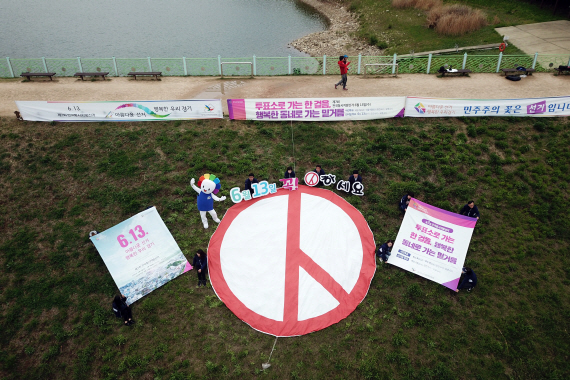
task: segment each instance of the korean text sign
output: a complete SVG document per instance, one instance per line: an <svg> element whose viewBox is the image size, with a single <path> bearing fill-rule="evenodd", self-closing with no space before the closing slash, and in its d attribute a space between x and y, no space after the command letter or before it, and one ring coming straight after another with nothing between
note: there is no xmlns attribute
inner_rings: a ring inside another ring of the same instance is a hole
<svg viewBox="0 0 570 380"><path fill-rule="evenodd" d="M319 121L362 120L400 117L404 116L405 97L372 97L350 98L339 97L341 98L296 98L274 99L228 99L228 110L230 119L241 120L261 120L272 121L295 120L300 121L304 120Z"/></svg>
<svg viewBox="0 0 570 380"><path fill-rule="evenodd" d="M453 213L435 207L412 198L409 204L389 258L388 263L397 266L452 289L456 291L471 238L477 219Z"/></svg>
<svg viewBox="0 0 570 380"><path fill-rule="evenodd" d="M93 102L66 102L44 101L16 101L17 106L24 120L35 121L144 121L171 120L223 118L222 104L220 99L212 100L176 100L154 101L115 101Z"/></svg>
<svg viewBox="0 0 570 380"><path fill-rule="evenodd" d="M127 303L130 304L192 268L159 215L154 206L124 221L113 227L90 238L101 256L121 293L127 296Z"/></svg>
<svg viewBox="0 0 570 380"><path fill-rule="evenodd" d="M529 116L534 117L557 116L570 116L570 96L564 97L534 98L512 99L455 99L410 97L406 98L405 117L466 117L489 116Z"/></svg>

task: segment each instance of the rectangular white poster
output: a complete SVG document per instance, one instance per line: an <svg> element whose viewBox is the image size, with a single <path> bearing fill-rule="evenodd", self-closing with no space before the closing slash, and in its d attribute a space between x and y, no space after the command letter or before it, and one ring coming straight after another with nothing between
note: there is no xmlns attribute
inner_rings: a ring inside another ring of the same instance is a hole
<svg viewBox="0 0 570 380"><path fill-rule="evenodd" d="M409 204L389 258L388 263L397 266L452 289L456 290L472 235L477 219L443 210L412 198Z"/></svg>
<svg viewBox="0 0 570 380"><path fill-rule="evenodd" d="M121 293L127 296L127 304L132 303L185 272L190 271L192 267L185 257L155 208L152 207L124 221L113 227L90 238L101 256Z"/></svg>
<svg viewBox="0 0 570 380"><path fill-rule="evenodd" d="M220 99L212 99L210 100L179 100L135 101L90 101L80 102L38 101L16 101L17 106L24 120L35 121L67 121L72 122L83 121L87 122L100 121L146 121L169 120L200 119L223 119L222 104Z"/></svg>
<svg viewBox="0 0 570 380"><path fill-rule="evenodd" d="M367 97L351 98L339 97L337 98L294 98L272 99L228 99L228 110L230 119L241 120L254 120L277 121L291 120L295 121L329 121L352 120L364 120L400 117L404 117L405 97Z"/></svg>
<svg viewBox="0 0 570 380"><path fill-rule="evenodd" d="M535 117L558 116L570 116L570 96L541 98L503 99L455 99L437 98L411 97L406 98L405 117L466 117L489 116L528 116Z"/></svg>

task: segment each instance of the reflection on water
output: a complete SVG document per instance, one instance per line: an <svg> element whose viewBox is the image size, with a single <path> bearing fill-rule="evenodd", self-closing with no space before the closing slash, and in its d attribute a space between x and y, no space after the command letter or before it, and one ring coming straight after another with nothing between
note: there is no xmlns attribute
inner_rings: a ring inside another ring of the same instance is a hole
<svg viewBox="0 0 570 380"><path fill-rule="evenodd" d="M306 6L293 0L163 0L159 2L152 0L101 0L97 1L79 0L20 0L16 1L0 1L0 11L3 21L0 25L0 55L15 58L42 57L60 58L83 57L152 57L161 58L188 57L227 57L304 55L286 44L309 33L325 30L327 25L325 20Z"/></svg>

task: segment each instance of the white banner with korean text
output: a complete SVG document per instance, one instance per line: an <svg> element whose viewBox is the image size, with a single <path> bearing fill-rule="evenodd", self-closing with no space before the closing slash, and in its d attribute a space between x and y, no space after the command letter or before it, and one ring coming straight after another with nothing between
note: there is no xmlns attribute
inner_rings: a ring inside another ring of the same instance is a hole
<svg viewBox="0 0 570 380"><path fill-rule="evenodd" d="M537 117L560 116L570 116L570 96L541 98L503 99L455 99L437 98L411 97L406 98L405 117L466 117L489 116L526 116Z"/></svg>
<svg viewBox="0 0 570 380"><path fill-rule="evenodd" d="M101 256L121 293L127 297L127 303L131 304L161 286L180 275L192 269L192 267L185 257L168 229L162 220L156 208L152 207L90 238Z"/></svg>
<svg viewBox="0 0 570 380"><path fill-rule="evenodd" d="M399 117L404 117L405 97L367 97L351 98L339 97L337 98L296 98L274 99L228 99L228 110L230 119L241 120L254 120L277 121L291 120L295 121L328 121L351 120L364 120Z"/></svg>
<svg viewBox="0 0 570 380"><path fill-rule="evenodd" d="M105 121L146 121L169 120L200 119L223 119L222 104L220 99L211 99L209 100L181 100L147 101L96 101L74 102L46 101L16 101L17 106L24 120L33 121L57 121L80 122Z"/></svg>
<svg viewBox="0 0 570 380"><path fill-rule="evenodd" d="M477 219L443 210L412 198L408 206L406 213L389 257L388 263L397 266L445 286L456 291L471 238Z"/></svg>

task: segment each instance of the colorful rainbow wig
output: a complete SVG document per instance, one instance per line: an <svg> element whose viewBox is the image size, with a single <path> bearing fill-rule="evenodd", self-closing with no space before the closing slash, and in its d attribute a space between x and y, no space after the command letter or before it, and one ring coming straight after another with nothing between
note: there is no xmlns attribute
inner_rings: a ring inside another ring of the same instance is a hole
<svg viewBox="0 0 570 380"><path fill-rule="evenodd" d="M216 194L220 191L221 187L221 182L219 178L212 174L204 174L204 175L200 177L197 186L200 187L201 187L202 181L206 179L208 179L212 181L216 184L216 186L215 190L211 193Z"/></svg>

